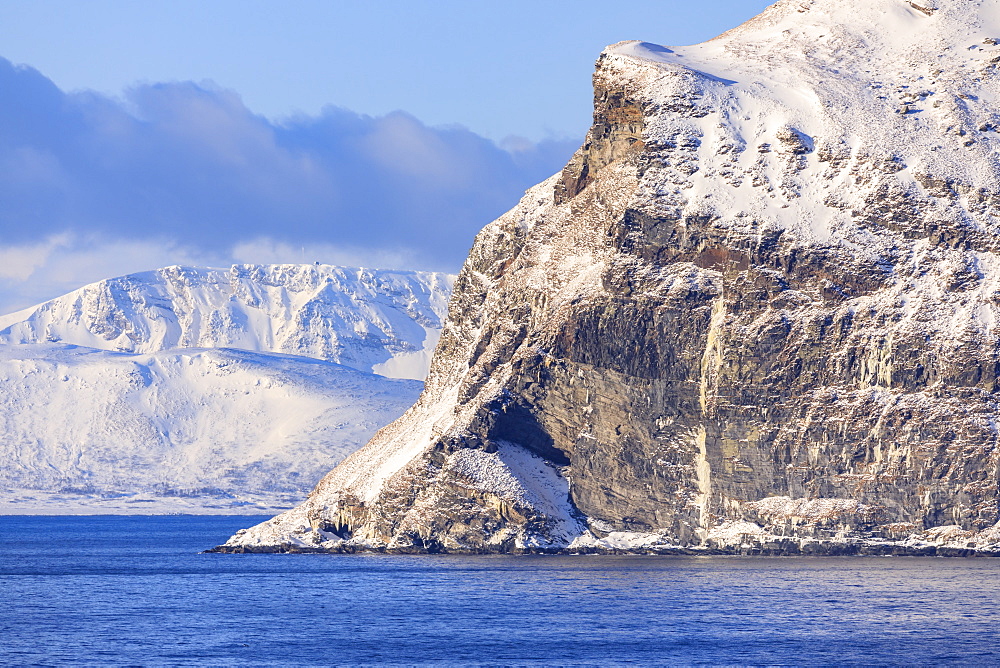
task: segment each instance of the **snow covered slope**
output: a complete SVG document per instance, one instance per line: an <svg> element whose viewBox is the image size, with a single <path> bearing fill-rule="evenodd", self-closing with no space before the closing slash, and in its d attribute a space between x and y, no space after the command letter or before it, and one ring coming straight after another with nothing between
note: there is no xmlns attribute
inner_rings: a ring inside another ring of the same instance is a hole
<svg viewBox="0 0 1000 668"><path fill-rule="evenodd" d="M308 356L391 377L423 380L441 327L454 277L443 273L370 270L321 265L235 265L227 270L175 266L101 281L35 307L0 318L0 343L59 342L121 352L150 353L178 348L230 348Z"/></svg>
<svg viewBox="0 0 1000 668"><path fill-rule="evenodd" d="M530 190L517 207L481 231L457 282L449 314L420 402L331 472L300 507L234 536L221 550L360 549L461 552L666 547L794 552L856 553L862 550L1000 550L1000 362L1000 0L780 0L755 19L705 44L676 48L626 41L605 49L596 66L594 123L583 146L560 174Z"/></svg>
<svg viewBox="0 0 1000 668"><path fill-rule="evenodd" d="M453 277L445 274L341 268L323 265L239 265L227 270L173 267L105 280L0 320L0 512L264 512L300 501L322 475L415 401L445 313Z"/></svg>
<svg viewBox="0 0 1000 668"><path fill-rule="evenodd" d="M194 349L141 354L118 353L60 344L0 345L0 512L261 512L296 503L328 469L366 441L380 427L400 415L416 398L422 386L419 381L390 379L324 361L295 356L224 349Z"/></svg>

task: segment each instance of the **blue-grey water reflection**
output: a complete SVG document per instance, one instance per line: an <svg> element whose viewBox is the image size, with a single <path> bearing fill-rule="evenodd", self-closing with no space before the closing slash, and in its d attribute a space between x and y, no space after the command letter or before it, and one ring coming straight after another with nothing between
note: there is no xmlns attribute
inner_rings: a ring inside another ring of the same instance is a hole
<svg viewBox="0 0 1000 668"><path fill-rule="evenodd" d="M9 664L327 665L332 664L727 664L821 663L825 664L1000 663L997 626L1000 621L1000 561L989 559L875 558L610 557L606 556L452 557L357 555L226 555L198 553L260 518L175 517L0 517L0 661Z"/></svg>

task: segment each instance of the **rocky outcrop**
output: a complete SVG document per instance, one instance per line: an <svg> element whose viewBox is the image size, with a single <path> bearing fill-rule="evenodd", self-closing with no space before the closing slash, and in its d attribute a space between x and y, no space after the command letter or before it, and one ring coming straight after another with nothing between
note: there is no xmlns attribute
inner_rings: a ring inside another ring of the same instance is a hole
<svg viewBox="0 0 1000 668"><path fill-rule="evenodd" d="M766 553L994 553L998 548L1000 452L996 426L1000 339L1000 168L992 119L1000 118L995 13L987 0L939 0L933 6L901 0L782 0L745 25L703 45L673 49L637 42L621 42L602 53L595 78L595 122L585 144L562 173L531 190L517 207L481 232L460 276L424 394L416 406L328 475L301 507L231 538L221 551L380 549L394 551L708 550Z"/></svg>

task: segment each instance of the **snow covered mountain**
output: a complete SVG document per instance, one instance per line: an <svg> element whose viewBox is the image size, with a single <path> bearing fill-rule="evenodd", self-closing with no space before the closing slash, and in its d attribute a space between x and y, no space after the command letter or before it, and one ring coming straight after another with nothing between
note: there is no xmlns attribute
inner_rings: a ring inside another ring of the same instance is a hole
<svg viewBox="0 0 1000 668"><path fill-rule="evenodd" d="M313 265L238 266L225 270L174 267L102 281L0 321L0 512L272 512L300 501L320 476L406 410L418 396L427 359L438 336L453 277L443 274L365 270Z"/></svg>
<svg viewBox="0 0 1000 668"><path fill-rule="evenodd" d="M1000 0L780 0L751 21L705 44L673 48L628 41L607 48L596 65L594 122L585 144L561 173L529 191L517 207L481 231L457 282L450 312L419 404L329 473L302 506L234 536L220 551L267 550L511 551L720 549L781 553L964 553L1000 550L1000 402Z"/></svg>
<svg viewBox="0 0 1000 668"><path fill-rule="evenodd" d="M140 354L116 353L60 344L0 345L0 477L0 512L263 512L297 503L324 473L366 441L381 426L399 416L419 396L420 381L390 379L311 358L225 349L194 349Z"/></svg>
<svg viewBox="0 0 1000 668"><path fill-rule="evenodd" d="M322 265L235 265L226 270L174 266L100 281L35 307L0 317L0 343L59 342L121 352L150 353L180 348L227 348L308 356L391 377L423 380L445 315L453 277L444 273L371 270Z"/></svg>

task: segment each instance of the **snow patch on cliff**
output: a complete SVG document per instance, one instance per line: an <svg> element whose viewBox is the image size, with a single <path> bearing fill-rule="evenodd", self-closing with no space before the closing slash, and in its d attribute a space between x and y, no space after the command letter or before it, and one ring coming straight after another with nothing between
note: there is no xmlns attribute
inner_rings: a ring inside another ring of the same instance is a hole
<svg viewBox="0 0 1000 668"><path fill-rule="evenodd" d="M469 482L472 487L496 496L522 508L530 508L548 518L551 524L546 536L534 535L520 537L516 543L517 548L564 547L583 529L578 514L574 512L569 496L569 482L554 465L513 442L497 441L497 452L487 452L475 449L463 449L449 455L443 470L454 472Z"/></svg>
<svg viewBox="0 0 1000 668"><path fill-rule="evenodd" d="M858 517L872 516L876 509L852 499L830 498L822 498L810 499L779 496L766 498L745 504L746 509L768 519L811 522L836 520L845 516Z"/></svg>

